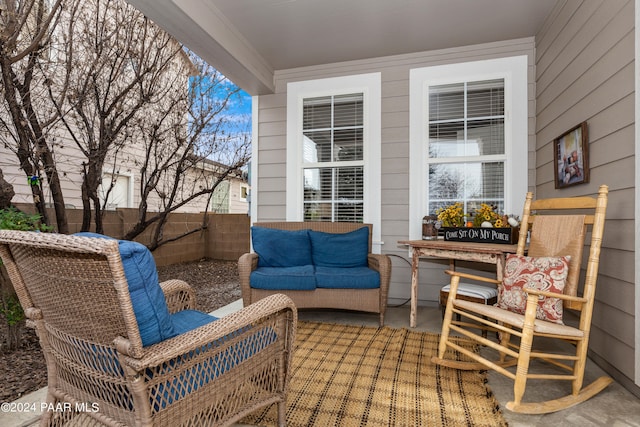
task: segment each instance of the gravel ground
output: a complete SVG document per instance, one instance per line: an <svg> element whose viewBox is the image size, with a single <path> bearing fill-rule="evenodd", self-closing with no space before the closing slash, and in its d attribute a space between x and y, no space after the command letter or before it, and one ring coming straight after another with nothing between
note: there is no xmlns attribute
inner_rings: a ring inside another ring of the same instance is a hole
<svg viewBox="0 0 640 427"><path fill-rule="evenodd" d="M160 281L171 279L182 279L189 283L195 290L197 295L198 307L201 311L209 312L233 302L241 297L237 267L237 262L231 261L208 260L204 259L199 261L162 267L158 269ZM24 328L21 348L11 353L0 353L0 402L9 402L47 385L46 366L35 332L30 329ZM1 338L0 343L4 342L6 334L4 319L1 320L0 325Z"/></svg>

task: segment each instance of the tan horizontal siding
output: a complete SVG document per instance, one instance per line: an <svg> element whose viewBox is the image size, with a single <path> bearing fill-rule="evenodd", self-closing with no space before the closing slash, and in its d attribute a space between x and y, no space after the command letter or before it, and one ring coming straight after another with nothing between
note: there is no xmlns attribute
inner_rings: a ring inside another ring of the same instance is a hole
<svg viewBox="0 0 640 427"><path fill-rule="evenodd" d="M634 349L635 325L634 317L635 245L634 219L635 213L635 72L634 65L635 13L633 1L624 0L560 2L536 37L536 191L538 197L593 195L601 183L610 186L608 210L600 262L599 278L590 348L599 360L603 360L630 380L634 378L635 353ZM553 139L583 121L587 121L589 128L589 151L590 183L556 190L553 181Z"/></svg>

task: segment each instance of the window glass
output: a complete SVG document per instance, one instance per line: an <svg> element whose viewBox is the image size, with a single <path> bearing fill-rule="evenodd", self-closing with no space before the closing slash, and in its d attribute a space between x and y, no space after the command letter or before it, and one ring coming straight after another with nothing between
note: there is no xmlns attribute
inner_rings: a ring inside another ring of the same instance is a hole
<svg viewBox="0 0 640 427"><path fill-rule="evenodd" d="M363 222L363 212L364 183L363 174L364 155L363 112L363 93L310 98L305 98L303 102L303 144L302 155L304 182L303 199L304 221L342 221ZM350 161L348 166L339 164Z"/></svg>
<svg viewBox="0 0 640 427"><path fill-rule="evenodd" d="M503 211L505 194L504 169L505 156L504 111L504 79L479 81L467 81L454 84L429 86L429 115L426 119L429 131L427 156L428 172L428 213L434 215L438 209L462 201L466 213L473 212L482 202L497 206L499 211Z"/></svg>
<svg viewBox="0 0 640 427"><path fill-rule="evenodd" d="M504 136L504 80L496 80L434 86L429 87L429 157L443 157L488 155L505 153Z"/></svg>
<svg viewBox="0 0 640 427"><path fill-rule="evenodd" d="M464 163L430 164L429 169L429 211L432 215L440 208L445 207L457 202L463 202L465 212L472 212L483 203L496 206L500 212L504 209L504 162L468 162Z"/></svg>

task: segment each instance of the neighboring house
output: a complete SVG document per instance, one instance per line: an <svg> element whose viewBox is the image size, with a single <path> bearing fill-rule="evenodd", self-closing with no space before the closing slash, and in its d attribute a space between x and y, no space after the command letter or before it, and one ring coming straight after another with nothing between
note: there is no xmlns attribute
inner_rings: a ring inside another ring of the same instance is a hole
<svg viewBox="0 0 640 427"><path fill-rule="evenodd" d="M220 183L212 195L207 207L207 197L201 197L180 208L175 212L188 212L195 213L202 212L206 209L211 212L221 213L248 214L249 205L247 198L250 187L245 176L241 174L232 174ZM114 186L107 195L106 190L102 189L101 199L107 198L106 209L110 210L120 208L135 208L140 199L135 191L138 179L131 168L122 170L116 175L105 172L103 176L103 182L108 183L109 180L114 180ZM211 182L224 169L224 165L207 160L198 169L194 168L186 171L187 181L204 180ZM160 199L156 197L150 197L150 207L160 203Z"/></svg>
<svg viewBox="0 0 640 427"><path fill-rule="evenodd" d="M117 159L108 154L104 167L99 195L106 210L121 208L136 208L140 202L140 158L145 156L144 141L133 136L137 143L127 145L118 150ZM83 163L87 160L62 125L56 135L55 153L56 165L58 169L66 206L70 208L82 209L81 187ZM208 195L198 198L179 208L176 212L202 212L207 209L222 213L248 213L248 204L246 198L248 184L242 176L230 176L219 188L213 198L218 201L209 201ZM6 180L14 187L15 194L13 203L32 203L33 201L27 178L20 168L17 156L4 144L0 144L0 167ZM170 64L169 71L164 77L171 90L186 94L189 89L189 81L198 71L184 50L180 50L174 61ZM205 181L210 184L218 173L222 173L225 166L205 159L184 173L186 177L183 187L189 192L188 184L197 190L199 183ZM158 188L158 192L152 192L147 199L150 211L159 211L162 205L162 189ZM50 206L53 202L49 187L45 185L43 189L46 201ZM184 111L175 107L172 113L179 117L186 116L186 105ZM136 63L133 58L127 71L132 73ZM172 40L173 46L179 50L181 46L176 40ZM7 137L7 144L12 144L11 139ZM171 179L168 185L173 184Z"/></svg>
<svg viewBox="0 0 640 427"><path fill-rule="evenodd" d="M206 209L212 212L223 213L236 213L247 214L249 207L247 197L250 187L247 181L246 177L234 175L223 181L215 191L207 209L207 198L203 197L180 208L176 212L202 212ZM104 187L100 189L101 200L106 200L105 209L110 210L121 208L136 208L140 198L136 190L140 178L131 164L123 163L118 173L113 174L107 170L103 175L103 182L106 186L110 180L114 180L114 185L108 195ZM68 208L82 209L81 192L80 188L81 182L80 168L81 162L77 152L70 147L64 156L64 160L58 163L67 171L61 178L65 196L65 202ZM23 172L18 166L16 156L10 151L0 145L0 168L3 172L6 181L14 186L15 195L12 201L16 203L32 203L32 198L26 177ZM207 180L214 180L215 166L210 165L204 172ZM189 170L186 175L202 180L203 170ZM160 202L158 197L149 197L150 206L157 206ZM45 196L50 197L47 186L45 186ZM52 204L51 199L46 202Z"/></svg>
<svg viewBox="0 0 640 427"><path fill-rule="evenodd" d="M209 205L209 211L217 213L240 213L249 214L249 197L250 187L248 183L247 178L244 174L235 174L229 177L225 181L221 182L212 195Z"/></svg>
<svg viewBox="0 0 640 427"><path fill-rule="evenodd" d="M420 237L419 220L441 202L465 198L464 192L450 192L462 181L446 176L482 177L487 200L501 203L507 213L519 214L525 191L533 191L536 197L594 195L600 183L610 185L609 202L590 345L590 356L628 388L640 396L640 269L639 228L635 220L640 213L640 137L636 122L640 114L639 80L636 64L640 52L639 1L511 0L493 1L489 7L482 1L456 2L390 2L386 1L254 2L215 0L206 3L139 0L128 0L253 96L252 220L351 219L374 223L375 251L407 257L407 250L396 241ZM585 120L589 127L590 182L561 189L554 188L554 139ZM440 287L447 281L443 262L421 261L420 304L436 304ZM390 297L394 302L409 298L410 269L395 261ZM465 95L481 104L470 116L449 108L433 109ZM467 134L466 152L452 151L450 143ZM438 147L426 150L430 138Z"/></svg>

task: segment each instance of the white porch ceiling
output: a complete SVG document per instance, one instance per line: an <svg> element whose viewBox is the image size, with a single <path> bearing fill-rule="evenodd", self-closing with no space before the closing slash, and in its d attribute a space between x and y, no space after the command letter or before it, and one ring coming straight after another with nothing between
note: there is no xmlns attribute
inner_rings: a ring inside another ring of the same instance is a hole
<svg viewBox="0 0 640 427"><path fill-rule="evenodd" d="M126 0L132 4L252 95L271 93L273 89L273 72L279 70L407 53L442 49L532 36L536 34L556 4L566 0Z"/></svg>

